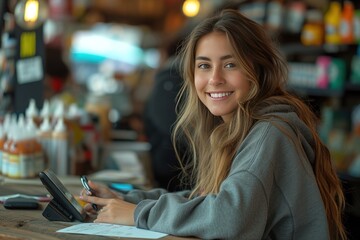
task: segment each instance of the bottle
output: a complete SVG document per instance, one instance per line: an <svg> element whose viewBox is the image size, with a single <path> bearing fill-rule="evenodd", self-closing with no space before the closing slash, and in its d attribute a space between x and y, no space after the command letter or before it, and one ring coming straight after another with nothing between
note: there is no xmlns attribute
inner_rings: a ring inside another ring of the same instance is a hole
<svg viewBox="0 0 360 240"><path fill-rule="evenodd" d="M12 140L8 147L7 154L7 160L6 173L8 177L13 178L20 178L20 151L23 151L23 149L19 149L23 146L20 142L24 139L22 139L22 132L17 130L13 133L12 138Z"/></svg>
<svg viewBox="0 0 360 240"><path fill-rule="evenodd" d="M301 1L292 1L288 3L287 3L286 9L282 10L285 12L286 18L283 24L285 24L286 28L286 30L292 33L300 33L304 22L305 21L306 3L305 3Z"/></svg>
<svg viewBox="0 0 360 240"><path fill-rule="evenodd" d="M56 161L56 169L51 169L54 171L60 176L65 176L69 174L70 172L69 151L67 130L63 118L59 118L56 124L52 134L52 147L53 151L52 155L54 158L55 163Z"/></svg>
<svg viewBox="0 0 360 240"><path fill-rule="evenodd" d="M50 123L49 117L45 117L42 122L37 132L38 138L43 150L44 154L45 163L49 168L54 169L56 168L56 163L54 158L52 155L52 127Z"/></svg>
<svg viewBox="0 0 360 240"><path fill-rule="evenodd" d="M32 118L37 125L38 117L38 108L37 110L35 99L30 99L29 105L28 106L26 110L25 111L25 115L27 119Z"/></svg>
<svg viewBox="0 0 360 240"><path fill-rule="evenodd" d="M8 174L8 170L10 154L10 149L12 145L14 140L14 135L15 137L16 133L17 126L12 123L10 114L9 116L8 114L8 120L5 126L5 121L4 123L4 127L7 126L7 134L6 132L7 138L4 144L2 158L2 175L7 176Z"/></svg>
<svg viewBox="0 0 360 240"><path fill-rule="evenodd" d="M354 17L354 34L355 42L359 44L360 44L360 9L356 9L358 10L355 10Z"/></svg>
<svg viewBox="0 0 360 240"><path fill-rule="evenodd" d="M27 139L26 152L28 156L30 161L28 162L22 161L21 160L20 165L22 168L22 163L29 163L28 168L25 166L24 171L20 173L24 173L20 177L27 178L37 177L39 173L45 169L45 164L43 148L37 138L37 135L36 130L28 130L26 135ZM27 172L27 169L31 170Z"/></svg>
<svg viewBox="0 0 360 240"><path fill-rule="evenodd" d="M350 44L354 43L354 7L352 2L350 1L345 1L344 4L343 10L341 15L340 26L340 33L341 43L346 44Z"/></svg>
<svg viewBox="0 0 360 240"><path fill-rule="evenodd" d="M313 9L306 11L306 24L304 24L301 34L301 42L305 45L322 45L323 43L323 38L324 34L323 27L322 19L323 19L322 13L319 10Z"/></svg>
<svg viewBox="0 0 360 240"><path fill-rule="evenodd" d="M330 44L340 44L341 42L340 34L339 29L340 25L341 13L341 7L340 2L334 1L333 0L330 4L328 11L326 12L324 17L325 31L325 43Z"/></svg>
<svg viewBox="0 0 360 240"><path fill-rule="evenodd" d="M43 106L40 112L40 117L42 122L45 118L49 118L50 121L51 113L50 108L50 104L48 100L44 100Z"/></svg>
<svg viewBox="0 0 360 240"><path fill-rule="evenodd" d="M279 0L273 0L269 2L267 8L267 18L266 23L270 30L278 30L282 28L283 19L284 11L283 2Z"/></svg>

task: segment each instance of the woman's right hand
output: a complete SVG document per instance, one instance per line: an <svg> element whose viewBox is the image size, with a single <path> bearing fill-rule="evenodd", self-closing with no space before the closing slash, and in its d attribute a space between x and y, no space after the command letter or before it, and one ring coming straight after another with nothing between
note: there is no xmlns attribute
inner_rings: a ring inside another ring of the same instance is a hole
<svg viewBox="0 0 360 240"><path fill-rule="evenodd" d="M102 198L116 198L120 197L117 193L113 191L106 186L102 184L95 183L90 180L87 182L92 190L93 194L89 194ZM81 195L89 195L87 190L83 188L80 194Z"/></svg>
<svg viewBox="0 0 360 240"><path fill-rule="evenodd" d="M95 183L90 180L88 182L89 185L92 190L92 194L87 191L86 189L82 189L79 196L90 195L88 194L96 196L100 198L108 199L115 198L123 199L123 197L117 193L113 191L106 186L102 184ZM90 215L96 215L97 213L90 204L86 204L84 207L85 211ZM100 210L100 209L101 208L97 209Z"/></svg>

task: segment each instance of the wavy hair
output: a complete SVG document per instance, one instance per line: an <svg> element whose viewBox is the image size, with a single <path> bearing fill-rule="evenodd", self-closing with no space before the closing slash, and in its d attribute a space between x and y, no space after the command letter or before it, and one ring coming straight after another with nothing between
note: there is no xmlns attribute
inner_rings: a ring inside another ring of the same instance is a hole
<svg viewBox="0 0 360 240"><path fill-rule="evenodd" d="M228 175L232 161L237 149L248 133L250 129L256 121L270 121L271 116L261 114L261 108L275 104L285 104L290 105L309 128L315 141L314 148L316 159L313 169L326 211L329 228L333 239L347 239L342 222L342 214L345 202L341 184L332 163L329 151L321 141L318 135L316 127L318 119L309 107L300 99L286 92L287 68L286 62L271 39L262 26L247 18L237 11L228 9L213 17L206 19L195 28L185 41L180 51L181 66L184 82L178 97L178 112L179 116L173 131L173 141L175 150L178 144L177 139L186 139L189 149L184 158L191 159L191 165L183 166L187 179L192 179L193 191L191 195L218 193L221 183ZM235 57L241 66L245 75L250 82L250 91L246 99L242 100L229 123L225 123L220 117L212 115L197 96L194 84L195 52L198 40L211 32L220 32L225 33L233 49Z"/></svg>

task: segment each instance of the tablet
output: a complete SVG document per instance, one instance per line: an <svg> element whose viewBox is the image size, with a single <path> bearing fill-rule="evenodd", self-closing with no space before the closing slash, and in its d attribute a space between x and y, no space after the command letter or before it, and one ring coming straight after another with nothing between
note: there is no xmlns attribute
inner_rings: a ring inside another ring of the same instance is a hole
<svg viewBox="0 0 360 240"><path fill-rule="evenodd" d="M59 207L59 209L63 209L69 215L73 218L80 221L85 221L86 214L83 208L77 201L74 196L70 193L60 181L57 177L54 172L49 169L42 171L39 175L41 180L43 184L49 192L53 197L53 199Z"/></svg>

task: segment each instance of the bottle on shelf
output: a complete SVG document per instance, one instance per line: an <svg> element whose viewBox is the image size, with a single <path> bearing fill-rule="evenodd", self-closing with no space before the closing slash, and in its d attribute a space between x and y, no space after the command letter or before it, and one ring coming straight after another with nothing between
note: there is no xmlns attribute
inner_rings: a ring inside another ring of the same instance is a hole
<svg viewBox="0 0 360 240"><path fill-rule="evenodd" d="M53 169L56 167L56 163L54 158L52 155L52 127L48 116L44 118L43 118L42 122L37 132L38 138L41 145L43 149L45 162L47 166Z"/></svg>
<svg viewBox="0 0 360 240"><path fill-rule="evenodd" d="M311 9L306 11L306 22L303 27L301 34L301 40L302 44L307 45L322 45L324 41L323 42L324 31L323 22L323 18L322 14L319 10L313 9Z"/></svg>
<svg viewBox="0 0 360 240"><path fill-rule="evenodd" d="M53 153L50 155L54 158L50 161L54 160L56 164L56 168L51 169L56 172L58 176L64 176L69 175L71 169L69 157L69 153L68 138L67 129L63 118L59 118L56 123L55 127L52 134L52 145Z"/></svg>
<svg viewBox="0 0 360 240"><path fill-rule="evenodd" d="M354 15L354 36L355 40L354 38L355 43L360 44L360 9L356 9L358 10L355 10Z"/></svg>
<svg viewBox="0 0 360 240"><path fill-rule="evenodd" d="M341 6L340 2L336 1L331 1L333 2L330 2L329 8L325 14L324 16L325 32L325 43L333 45L334 44L339 44L341 43L340 32L339 32L341 16Z"/></svg>
<svg viewBox="0 0 360 240"><path fill-rule="evenodd" d="M340 26L340 35L341 43L344 44L353 44L354 42L354 6L352 2L347 0L344 3L343 10L341 15Z"/></svg>

